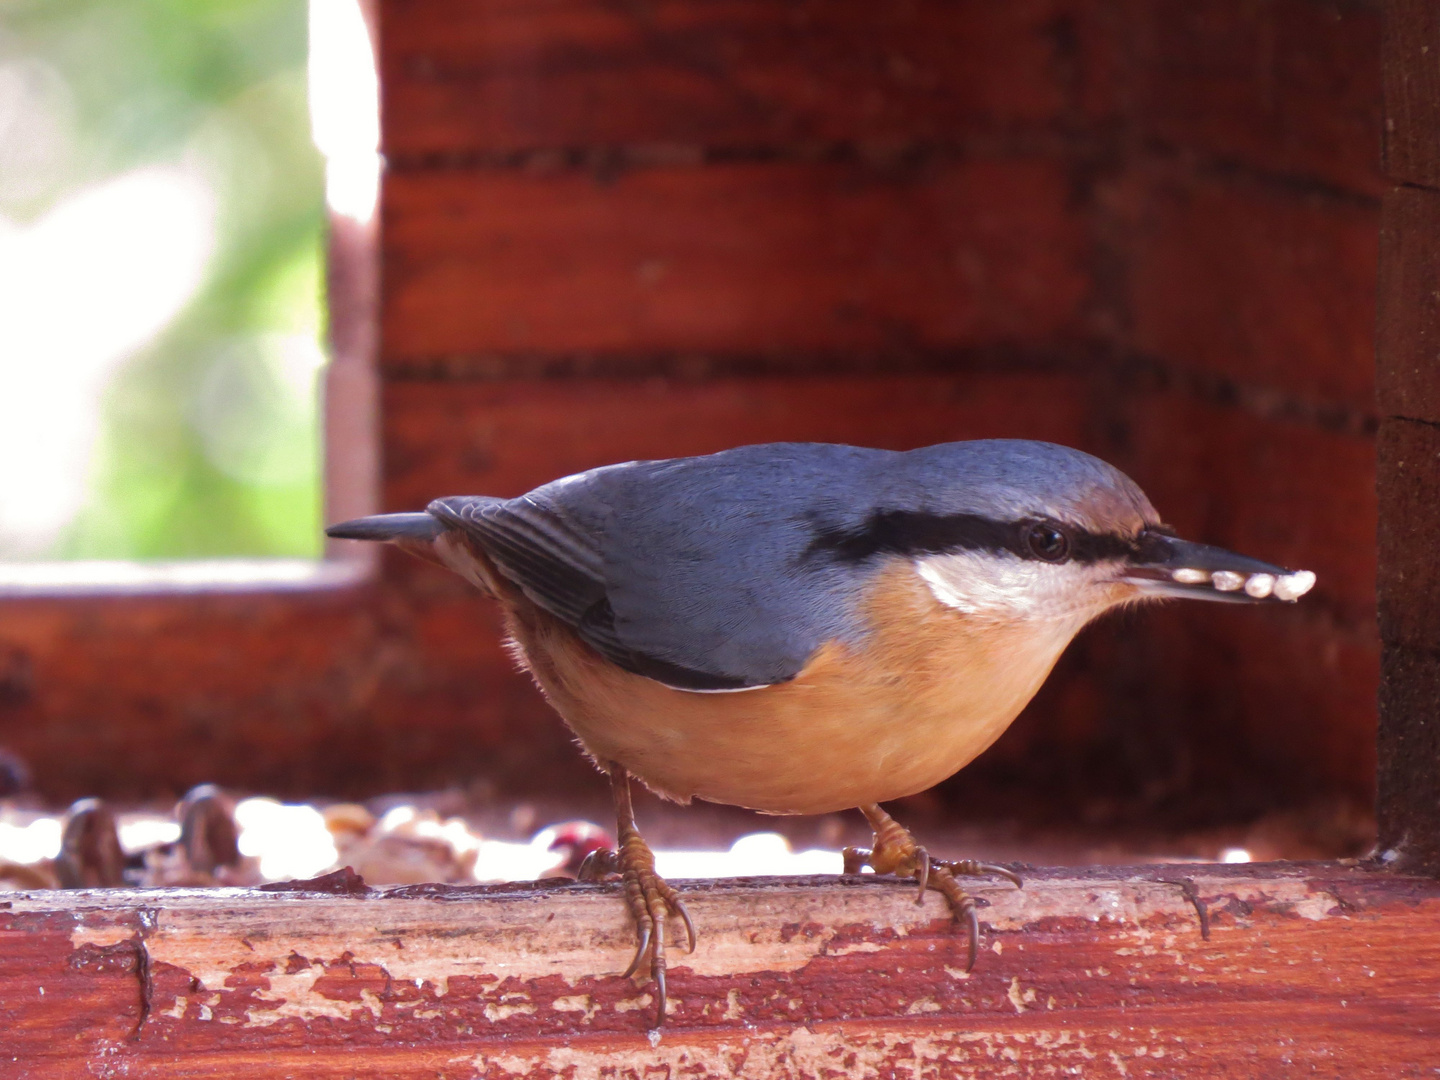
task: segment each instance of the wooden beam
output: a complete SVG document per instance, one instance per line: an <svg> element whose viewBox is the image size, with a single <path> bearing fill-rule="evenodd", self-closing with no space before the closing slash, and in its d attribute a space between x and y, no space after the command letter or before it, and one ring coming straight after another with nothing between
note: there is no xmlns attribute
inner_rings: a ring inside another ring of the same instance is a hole
<svg viewBox="0 0 1440 1080"><path fill-rule="evenodd" d="M1380 513L1378 590L1382 657L1377 763L1379 844L1388 857L1410 869L1440 873L1440 765L1440 595L1440 573L1433 556L1435 530L1440 527L1440 424L1391 416L1382 420L1379 436L1378 483Z"/></svg>
<svg viewBox="0 0 1440 1080"><path fill-rule="evenodd" d="M647 988L617 977L634 944L614 887L572 884L310 893L253 890L17 893L0 914L0 1010L7 1075L45 1080L76 1076L526 1077L676 1074L692 1076L936 1075L1275 1076L1292 1069L1353 1078L1428 1075L1440 1062L1440 883L1363 866L1274 864L1243 867L1205 865L1035 872L1024 889L980 885L985 949L973 974L963 972L965 948L935 896L916 908L910 887L878 879L772 879L684 885L701 941L695 955L672 954L670 1018L661 1033L650 1032L653 1004Z"/></svg>
<svg viewBox="0 0 1440 1080"><path fill-rule="evenodd" d="M1115 19L1109 47L1128 50L1112 62L1113 76L1126 90L1117 108L1152 152L1178 148L1189 164L1216 163L1222 175L1279 178L1292 195L1380 193L1378 150L1381 106L1380 14L1375 4L1350 0L1267 0L1263 4L1242 5L1233 0L1131 0L1124 4L1079 4L1083 19ZM1100 69L1089 81L1102 81L1106 73L1103 48L1082 52L1082 61Z"/></svg>
<svg viewBox="0 0 1440 1080"><path fill-rule="evenodd" d="M465 168L392 173L384 182L382 368L450 355L667 355L693 353L764 357L776 372L796 353L893 356L1018 343L1054 344L1078 333L1085 288L1082 223L1071 207L1070 181L1064 166L1044 159L993 159L912 163L672 163L618 174Z"/></svg>
<svg viewBox="0 0 1440 1080"><path fill-rule="evenodd" d="M1292 189L1238 181L1234 176L1197 174L1187 163L1132 162L1118 185L1126 197L1117 201L1128 253L1129 348L1181 370L1208 372L1334 410L1336 406L1374 416L1374 295L1379 205L1361 198L1298 198Z"/></svg>
<svg viewBox="0 0 1440 1080"><path fill-rule="evenodd" d="M1423 0L1389 0L1384 8L1385 170L1395 185L1385 196L1382 213L1377 332L1377 395L1381 413L1378 456L1379 538L1378 602L1382 652L1378 757L1378 822L1380 847L1395 864L1440 875L1440 804L1434 796L1440 781L1440 609L1440 574L1422 552L1433 550L1434 531L1440 524L1440 317L1436 299L1440 243L1440 10Z"/></svg>
<svg viewBox="0 0 1440 1080"><path fill-rule="evenodd" d="M382 10L382 77L386 155L392 163L493 156L542 148L588 148L628 145L694 145L784 149L848 142L903 144L926 140L952 141L1053 122L1067 105L1066 41L1056 25L1069 5L1050 0L995 4L979 0L932 0L880 6L860 0L781 5L762 0L726 0L720 3L662 0L639 7L587 0L385 0Z"/></svg>
<svg viewBox="0 0 1440 1080"><path fill-rule="evenodd" d="M1382 54L1385 117L1383 164L1386 175L1397 182L1440 189L1440 89L1440 9L1430 0L1386 0L1383 10Z"/></svg>

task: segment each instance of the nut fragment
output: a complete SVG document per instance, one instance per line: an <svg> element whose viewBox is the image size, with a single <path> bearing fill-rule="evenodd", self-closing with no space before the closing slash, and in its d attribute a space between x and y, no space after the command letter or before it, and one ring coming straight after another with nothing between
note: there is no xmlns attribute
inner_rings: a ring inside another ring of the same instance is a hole
<svg viewBox="0 0 1440 1080"><path fill-rule="evenodd" d="M1246 593L1254 598L1262 599L1270 595L1276 581L1275 575L1264 573L1258 573L1250 576L1244 587Z"/></svg>
<svg viewBox="0 0 1440 1080"><path fill-rule="evenodd" d="M1181 584L1201 584L1206 582L1210 579L1210 575L1207 571L1191 568L1182 568L1172 571L1173 580Z"/></svg>
<svg viewBox="0 0 1440 1080"><path fill-rule="evenodd" d="M1211 576L1211 581L1214 588L1219 591L1226 592L1237 591L1244 585L1245 579L1242 575L1231 571L1215 571Z"/></svg>
<svg viewBox="0 0 1440 1080"><path fill-rule="evenodd" d="M1314 585L1316 581L1316 576L1312 571L1301 570L1279 577L1274 584L1272 594L1275 598L1284 601L1293 601L1308 592Z"/></svg>

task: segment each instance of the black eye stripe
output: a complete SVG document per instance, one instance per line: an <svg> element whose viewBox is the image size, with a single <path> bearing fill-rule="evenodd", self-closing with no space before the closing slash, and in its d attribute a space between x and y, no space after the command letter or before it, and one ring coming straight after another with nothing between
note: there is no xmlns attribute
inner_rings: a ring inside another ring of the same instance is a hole
<svg viewBox="0 0 1440 1080"><path fill-rule="evenodd" d="M1040 519L1002 521L971 514L942 515L915 511L886 510L873 513L859 528L838 528L813 520L808 523L815 532L804 557L827 555L840 562L861 562L881 554L911 556L969 551L1006 552L1028 560L1091 562L1132 557L1138 552L1136 540L1114 534L1092 533L1066 524ZM1030 545L1031 529L1051 529L1064 537L1066 552L1057 558L1042 555Z"/></svg>
<svg viewBox="0 0 1440 1080"><path fill-rule="evenodd" d="M1071 532L1071 556L1074 561L1090 563L1106 560L1134 559L1139 552L1141 542L1139 538L1129 537L1108 533L1095 533L1082 530Z"/></svg>

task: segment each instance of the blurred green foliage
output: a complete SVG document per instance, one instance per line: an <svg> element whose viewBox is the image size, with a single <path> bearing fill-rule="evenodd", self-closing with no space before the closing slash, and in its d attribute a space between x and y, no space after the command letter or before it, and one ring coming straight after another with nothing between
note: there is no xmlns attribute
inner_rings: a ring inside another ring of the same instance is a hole
<svg viewBox="0 0 1440 1080"><path fill-rule="evenodd" d="M105 390L85 507L42 555L54 558L163 558L213 556L319 556L321 502L318 385L323 314L323 162L311 141L306 96L306 0L0 0L0 61L23 59L44 76L46 120L12 156L11 176L0 167L0 212L19 222L39 215L67 193L146 164L182 162L207 180L216 205L214 250L204 282L178 317L120 367Z"/></svg>

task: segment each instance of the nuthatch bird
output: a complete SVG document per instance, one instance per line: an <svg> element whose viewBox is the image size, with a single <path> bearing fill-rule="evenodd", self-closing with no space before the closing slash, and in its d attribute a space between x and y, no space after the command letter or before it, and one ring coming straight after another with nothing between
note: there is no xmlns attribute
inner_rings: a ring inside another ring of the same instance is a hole
<svg viewBox="0 0 1440 1080"><path fill-rule="evenodd" d="M629 777L679 803L698 798L779 814L821 814L858 806L876 832L873 848L846 850L846 870L895 873L941 892L968 929L972 966L978 938L976 904L958 885L958 876L996 874L1021 882L1002 866L935 860L878 805L927 789L963 767L997 739L1036 691L1080 628L1110 608L1169 596L1245 602L1294 601L1314 584L1314 577L1176 537L1132 480L1099 459L1047 442L988 440L945 444L904 452L804 443L746 446L708 456L613 465L559 479L514 499L464 495L437 499L423 512L367 517L331 527L331 537L388 541L449 567L500 602L518 658L611 782L618 820L618 850L592 857L590 871L619 872L640 940L627 977L648 960L662 1022L665 1014L665 927L668 914L683 918L693 951L695 933L678 895L659 876L631 812Z"/></svg>

